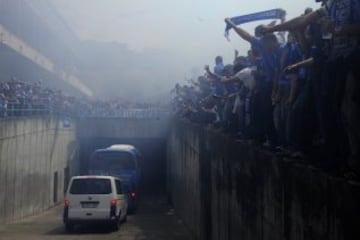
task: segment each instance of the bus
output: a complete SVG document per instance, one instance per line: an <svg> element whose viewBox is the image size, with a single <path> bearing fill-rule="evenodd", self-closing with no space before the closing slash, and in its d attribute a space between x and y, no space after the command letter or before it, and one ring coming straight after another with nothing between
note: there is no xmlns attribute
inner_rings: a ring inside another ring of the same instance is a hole
<svg viewBox="0 0 360 240"><path fill-rule="evenodd" d="M89 165L89 169L88 173L92 175L101 175L119 177L122 181L125 189L129 192L128 197L128 208L129 212L133 212L137 209L138 186L140 174L139 163L141 156L140 152L132 145L122 144L117 144L103 149L99 149L95 150L91 156Z"/></svg>

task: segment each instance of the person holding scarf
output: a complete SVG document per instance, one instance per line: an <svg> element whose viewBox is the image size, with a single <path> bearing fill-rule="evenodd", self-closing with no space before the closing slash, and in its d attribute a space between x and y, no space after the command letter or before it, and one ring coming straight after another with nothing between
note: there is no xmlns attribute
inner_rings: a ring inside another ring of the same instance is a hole
<svg viewBox="0 0 360 240"><path fill-rule="evenodd" d="M232 28L241 38L250 43L252 47L258 54L261 58L261 64L264 72L262 77L257 78L257 90L254 96L254 110L258 113L254 113L258 118L255 122L259 124L258 126L254 126L256 132L255 136L256 140L264 141L265 146L273 147L277 145L277 137L273 120L273 100L277 85L276 83L279 72L279 66L278 66L280 50L280 45L275 35L273 34L268 34L258 37L252 35L231 21L230 18L225 19L226 24ZM263 28L264 26L259 27Z"/></svg>
<svg viewBox="0 0 360 240"><path fill-rule="evenodd" d="M360 38L360 0L315 0L322 3L322 7L317 10L275 26L265 27L264 33L280 31L297 31L300 29L305 29L310 23L319 22L322 26L322 30L323 38L330 41L329 55L327 60L328 80L328 89L334 98L329 98L329 104L332 109L332 136L328 137L327 149L332 152L328 154L334 158L337 168L344 165L343 158L348 158L347 165L349 169L345 174L360 178L360 129L359 125L360 119L360 99L359 95L360 87L360 48L359 44ZM313 58L309 58L304 64L312 64L318 62ZM350 146L350 151L346 150Z"/></svg>

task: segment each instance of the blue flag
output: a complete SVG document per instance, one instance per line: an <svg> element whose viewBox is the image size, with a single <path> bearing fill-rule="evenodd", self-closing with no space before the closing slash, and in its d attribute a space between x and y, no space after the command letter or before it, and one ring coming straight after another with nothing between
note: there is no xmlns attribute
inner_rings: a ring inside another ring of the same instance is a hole
<svg viewBox="0 0 360 240"><path fill-rule="evenodd" d="M254 21L272 19L281 19L285 17L286 12L282 9L274 9L266 11L265 11L249 14L231 18L232 22L237 25ZM225 30L225 37L227 37L228 39L230 28L232 27L227 24Z"/></svg>

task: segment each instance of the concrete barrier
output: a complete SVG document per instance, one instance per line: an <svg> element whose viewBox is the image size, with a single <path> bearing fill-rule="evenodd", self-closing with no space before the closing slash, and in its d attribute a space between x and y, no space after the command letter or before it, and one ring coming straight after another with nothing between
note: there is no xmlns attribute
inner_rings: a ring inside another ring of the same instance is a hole
<svg viewBox="0 0 360 240"><path fill-rule="evenodd" d="M32 118L0 119L0 223L9 222L31 215L37 214L49 208L62 202L63 196L64 188L70 176L78 172L78 150L74 124L71 128L64 128L60 119L41 116Z"/></svg>
<svg viewBox="0 0 360 240"><path fill-rule="evenodd" d="M333 177L322 171L303 163L277 157L273 154L260 148L236 142L229 136L188 123L178 122L172 126L168 141L167 166L168 191L177 213L198 239L215 240L239 239L244 240L277 240L281 239L294 240L325 239L360 239L360 185L341 178Z"/></svg>
<svg viewBox="0 0 360 240"><path fill-rule="evenodd" d="M165 116L166 117L144 119L140 118L139 119L115 117L113 118L100 117L96 118L87 118L79 119L78 124L78 128L77 132L79 138L124 138L133 139L140 138L144 139L162 138L166 138L168 133L169 118Z"/></svg>

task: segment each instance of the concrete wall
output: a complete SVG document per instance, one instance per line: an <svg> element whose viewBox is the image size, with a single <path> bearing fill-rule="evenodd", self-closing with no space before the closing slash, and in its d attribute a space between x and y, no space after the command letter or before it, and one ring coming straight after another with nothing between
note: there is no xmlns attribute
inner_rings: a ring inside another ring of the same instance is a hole
<svg viewBox="0 0 360 240"><path fill-rule="evenodd" d="M169 123L169 119L166 117L160 117L158 118L141 119L129 118L92 118L80 119L78 123L78 134L79 138L85 138L89 139L94 138L123 138L134 139L139 138L143 139L160 138L166 138L168 133Z"/></svg>
<svg viewBox="0 0 360 240"><path fill-rule="evenodd" d="M73 69L78 60L74 51L79 42L51 2L47 0L39 0L35 1L31 0L0 0L0 80L10 80L13 76L23 81L35 81L41 79L47 83L47 87L59 89L71 95L77 95L81 93L89 96L93 95L92 91L76 76L75 76L68 70Z"/></svg>
<svg viewBox="0 0 360 240"><path fill-rule="evenodd" d="M54 6L48 0L39 0L35 1L31 0L0 0L0 24L3 26L16 36L24 41L27 45L41 53L52 60L57 64L63 65L67 65L75 56L70 47L73 44L78 41L67 25ZM5 40L4 44L9 44Z"/></svg>
<svg viewBox="0 0 360 240"><path fill-rule="evenodd" d="M168 142L167 165L168 191L177 213L194 233L198 239L215 240L239 239L244 240L278 240L283 239L292 240L327 239L360 239L360 185L343 179L330 176L320 170L299 162L278 158L271 153L243 143L237 143L228 136L187 123L178 122L172 127Z"/></svg>
<svg viewBox="0 0 360 240"><path fill-rule="evenodd" d="M70 176L74 174L78 171L78 158L77 154L78 150L75 131L75 125L69 128L63 128L62 122L55 118L38 117L34 118L0 119L0 223L13 221L27 216L39 213L59 203L63 200L63 196L64 186L67 179L66 175ZM54 181L57 172L58 183L56 188ZM54 194L57 194L57 199L54 199Z"/></svg>

